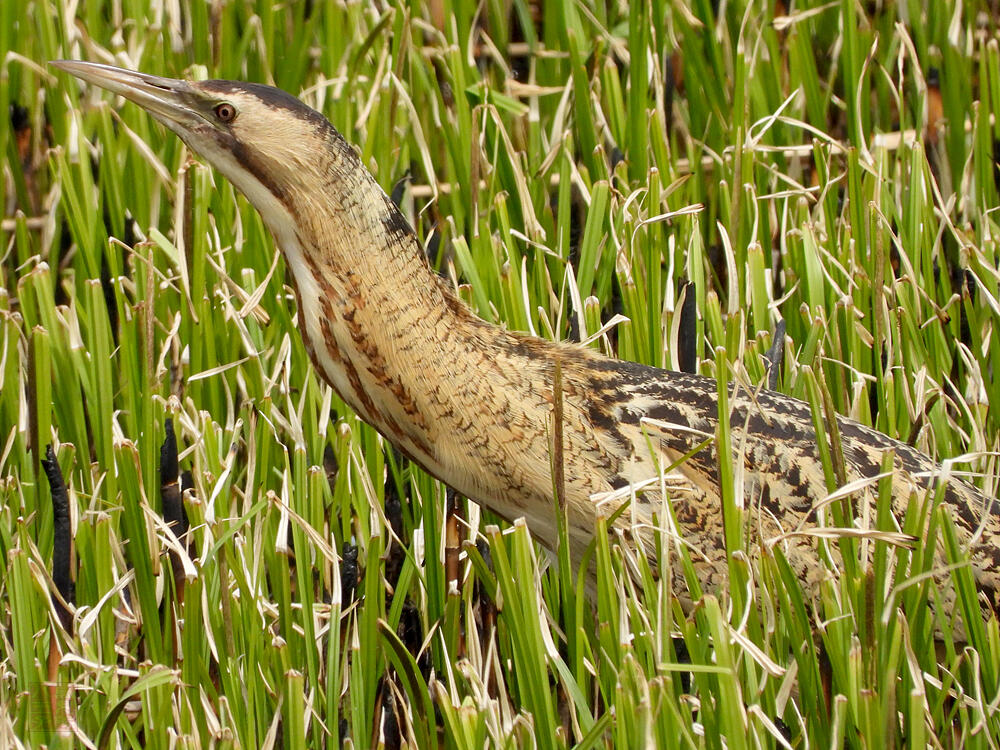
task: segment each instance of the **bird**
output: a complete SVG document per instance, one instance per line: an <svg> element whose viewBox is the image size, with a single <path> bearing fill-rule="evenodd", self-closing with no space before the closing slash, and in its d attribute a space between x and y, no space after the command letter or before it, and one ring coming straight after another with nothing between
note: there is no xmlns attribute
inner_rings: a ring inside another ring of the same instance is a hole
<svg viewBox="0 0 1000 750"><path fill-rule="evenodd" d="M614 359L581 345L540 339L481 320L459 299L451 285L432 270L413 228L363 164L357 152L323 115L285 91L261 84L220 80L188 81L161 77L96 63L54 60L55 67L137 104L174 133L241 191L261 216L284 257L297 302L298 327L316 371L356 413L403 453L447 486L509 520L523 518L533 537L551 550L559 544L559 512L564 513L571 557L581 561L604 517L620 540L650 556L665 537L664 553L685 549L702 592L723 592L730 583L730 556L720 472L719 431L720 390L716 379ZM741 508L745 547L752 557L778 545L806 594L816 600L832 566L820 559L820 540L836 495L830 494L810 405L768 389L726 388L730 460L744 490L734 503ZM901 530L914 498L942 477L942 466L918 450L849 418L832 418L843 458L840 479L856 513L842 533L871 531L875 505L884 458L892 453L890 532ZM940 499L971 565L983 614L996 613L1000 594L1000 513L997 501L949 473ZM957 604L943 542L933 540L933 574L949 617ZM672 575L671 591L687 610L697 602L696 592L684 575ZM554 484L554 436L558 436L561 481Z"/></svg>

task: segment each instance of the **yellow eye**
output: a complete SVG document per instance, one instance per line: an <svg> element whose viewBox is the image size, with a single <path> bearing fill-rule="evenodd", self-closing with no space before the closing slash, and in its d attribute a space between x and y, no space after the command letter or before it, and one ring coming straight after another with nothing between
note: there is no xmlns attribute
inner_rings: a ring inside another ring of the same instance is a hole
<svg viewBox="0 0 1000 750"><path fill-rule="evenodd" d="M228 123L233 121L237 114L236 108L231 104L224 102L215 106L214 111L217 118L223 123Z"/></svg>

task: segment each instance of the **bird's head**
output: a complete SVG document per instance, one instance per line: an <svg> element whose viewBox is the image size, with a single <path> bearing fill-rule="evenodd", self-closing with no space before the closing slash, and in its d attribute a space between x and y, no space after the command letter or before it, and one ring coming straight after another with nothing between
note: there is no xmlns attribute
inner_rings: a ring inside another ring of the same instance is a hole
<svg viewBox="0 0 1000 750"><path fill-rule="evenodd" d="M189 147L221 172L241 190L267 219L277 212L287 211L306 185L317 185L317 180L356 164L356 156L350 147L322 115L286 92L266 85L221 80L189 81L160 77L100 64L75 61L53 61L53 65L90 83L112 91L137 104L179 136Z"/></svg>

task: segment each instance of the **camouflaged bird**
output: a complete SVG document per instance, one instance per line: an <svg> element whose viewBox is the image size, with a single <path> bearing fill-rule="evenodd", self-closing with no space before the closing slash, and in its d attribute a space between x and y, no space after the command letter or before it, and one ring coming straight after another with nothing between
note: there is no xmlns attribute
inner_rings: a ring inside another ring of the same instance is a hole
<svg viewBox="0 0 1000 750"><path fill-rule="evenodd" d="M628 504L615 523L621 534L651 552L664 504L661 489L666 487L679 539L688 548L705 591L725 589L728 571L715 443L718 419L716 380L610 359L587 349L511 332L477 318L430 268L414 231L359 160L354 150L322 115L282 91L261 85L226 81L185 82L81 62L59 62L58 67L137 103L178 135L241 190L260 213L285 257L298 301L298 325L315 368L357 414L432 475L507 519L524 517L534 537L551 548L557 543L551 450L554 365L561 363L563 464L571 552L578 560L594 536L597 518ZM816 528L828 493L809 406L801 401L766 390L730 398L733 458L743 470L745 543L752 557L768 544L779 544L807 592L814 596L823 577L833 575L817 553ZM847 482L878 475L885 452L894 451L892 516L901 527L913 492L941 470L933 461L906 445L848 419L838 419ZM995 503L961 480L950 479L942 502L969 554L985 612L997 606L1000 587L1000 517ZM936 575L950 613L956 597L945 570L950 562L937 542ZM874 486L853 495L855 508L874 502ZM683 577L675 574L675 593L683 602L690 599ZM660 470L678 464L661 482Z"/></svg>

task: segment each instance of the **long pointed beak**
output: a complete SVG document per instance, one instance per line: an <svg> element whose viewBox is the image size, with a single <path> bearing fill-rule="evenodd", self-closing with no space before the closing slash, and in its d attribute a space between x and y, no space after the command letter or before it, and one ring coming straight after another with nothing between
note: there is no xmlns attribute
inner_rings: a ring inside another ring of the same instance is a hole
<svg viewBox="0 0 1000 750"><path fill-rule="evenodd" d="M182 80L159 77L102 64L67 60L49 61L55 67L65 71L87 82L118 94L140 106L169 128L181 135L192 130L199 123L205 120L192 105L194 90L190 83Z"/></svg>

